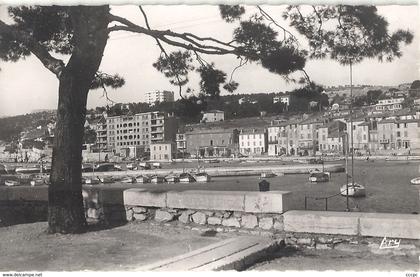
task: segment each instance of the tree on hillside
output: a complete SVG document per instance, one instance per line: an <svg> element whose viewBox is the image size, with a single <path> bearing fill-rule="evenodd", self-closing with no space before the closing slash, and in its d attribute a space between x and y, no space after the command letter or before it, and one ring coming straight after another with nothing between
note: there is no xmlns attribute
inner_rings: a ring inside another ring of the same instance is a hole
<svg viewBox="0 0 420 277"><path fill-rule="evenodd" d="M245 8L237 6L220 6L221 16L228 22L239 21L239 26L235 29L231 42L224 42L212 37L203 37L190 33L179 33L169 30L159 30L151 27L143 7L138 7L138 11L143 17L145 25L141 26L125 18L111 13L109 6L51 6L47 7L33 6L31 7L9 7L9 14L15 23L10 24L0 21L0 56L2 60L14 62L32 54L39 59L46 69L56 76L59 81L57 119L49 191L48 223L50 232L74 233L84 231L86 226L81 189L81 151L88 93L90 89L101 88L105 91L107 87L116 88L124 85L124 79L117 75L112 75L98 71L110 33L119 32L130 32L152 37L161 51L161 55L153 66L168 78L172 84L179 86L179 93L183 98L182 87L188 83L188 71L197 70L204 78L200 84L201 89L208 97L216 96L220 92L213 81L220 85L225 81L224 89L233 90L237 85L230 77L222 81L222 73L204 59L205 55L235 55L238 59L240 67L251 62L259 63L271 72L287 78L293 72L302 72L304 77L301 81L310 81L304 69L307 52L300 48L295 36L277 22L259 6L257 12L247 19L242 19ZM381 54L391 57L400 55L398 42L411 40L409 34L399 31L389 37L386 28L386 20L376 15L373 7L317 7L314 14L300 19L299 14L294 12L295 6L287 10L293 26L308 38L311 46L310 57L322 57L326 52L326 48L331 50L331 56L343 63L349 63L347 56L351 54L351 61L356 62L358 53L363 56L377 56ZM334 33L324 32L317 22L332 19L339 20L338 37L347 40L364 41L361 47L343 48L341 41L335 42ZM167 45L181 49L170 54L166 49ZM68 60L67 64L56 55L67 55ZM351 30L352 36L343 36L345 29ZM199 96L197 101L204 101Z"/></svg>
<svg viewBox="0 0 420 277"><path fill-rule="evenodd" d="M413 81L410 87L410 89L419 89L420 87L420 80L416 80L414 81Z"/></svg>
<svg viewBox="0 0 420 277"><path fill-rule="evenodd" d="M367 92L366 99L366 100L369 105L376 104L379 99L380 95L381 97L382 91L380 90L370 90Z"/></svg>

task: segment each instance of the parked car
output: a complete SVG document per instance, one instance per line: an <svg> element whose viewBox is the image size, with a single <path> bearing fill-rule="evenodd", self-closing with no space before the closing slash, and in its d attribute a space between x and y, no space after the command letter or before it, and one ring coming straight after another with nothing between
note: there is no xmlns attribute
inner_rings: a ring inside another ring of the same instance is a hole
<svg viewBox="0 0 420 277"><path fill-rule="evenodd" d="M105 163L101 164L98 164L95 169L95 171L99 172L114 171L121 171L121 169L117 167L112 163Z"/></svg>

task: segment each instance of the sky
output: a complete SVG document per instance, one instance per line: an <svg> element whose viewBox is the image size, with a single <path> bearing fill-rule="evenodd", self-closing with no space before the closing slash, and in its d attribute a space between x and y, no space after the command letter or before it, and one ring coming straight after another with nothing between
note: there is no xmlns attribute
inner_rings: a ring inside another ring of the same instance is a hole
<svg viewBox="0 0 420 277"><path fill-rule="evenodd" d="M152 66L161 52L153 39L144 35L121 32L116 32L111 35L106 47L100 70L111 74L118 73L126 79L126 86L115 90L109 89L107 94L113 101L122 103L135 102L145 102L145 92L159 90L174 90L177 99L178 88L171 85L165 77ZM31 56L16 63L7 63L0 60L0 116L8 116L27 113L39 109L55 109L58 101L58 80L35 57ZM417 6L393 6L378 6L378 13L388 19L390 32L399 29L410 29L414 34L414 40L410 45L402 47L403 57L390 63L381 63L375 60L367 60L353 67L353 84L380 85L397 85L403 83L409 83L419 78L420 44L419 10ZM156 6L144 6L152 28L194 33L201 36L211 36L224 41L230 41L233 30L237 25L227 23L221 20L217 6ZM290 91L300 85L288 83L280 76L271 73L257 64L251 64L237 70L233 79L240 84L236 93L250 93ZM328 59L323 60L308 61L305 69L314 82L327 86L349 84L349 68ZM238 63L237 57L231 56L204 56L208 62L214 62L217 68L226 72L229 76ZM144 25L141 14L136 6L113 6L111 12L129 19L138 24ZM88 109L108 104L102 90L94 90L89 93ZM264 6L265 10L281 24L296 34L280 17L285 6ZM190 83L188 85L198 93L198 74L189 74ZM7 20L7 12L5 6L0 6L0 19ZM255 11L255 7L246 7L249 13ZM169 51L176 49L164 46ZM301 77L295 73L294 77Z"/></svg>

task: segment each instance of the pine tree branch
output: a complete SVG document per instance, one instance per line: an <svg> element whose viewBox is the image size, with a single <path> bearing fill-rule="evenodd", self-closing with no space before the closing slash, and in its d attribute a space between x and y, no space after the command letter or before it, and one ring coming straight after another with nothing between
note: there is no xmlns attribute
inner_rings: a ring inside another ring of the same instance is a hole
<svg viewBox="0 0 420 277"><path fill-rule="evenodd" d="M158 38L155 38L156 41L158 46L161 50L161 51L170 62L169 56L164 48L160 42ZM139 6L139 8L144 18L146 26L149 30L151 30L146 13L145 12L141 6ZM183 99L185 98L182 95L182 87L180 78L178 74L176 72L175 76L178 82L179 92L180 97ZM170 65L172 68L172 63Z"/></svg>
<svg viewBox="0 0 420 277"><path fill-rule="evenodd" d="M115 21L125 25L125 26L120 25L116 25L108 28L108 32L119 31L126 31L130 32L139 33L151 36L173 46L184 48L184 49L196 51L200 53L212 55L239 54L239 52L235 46L210 38L202 38L192 34L188 33L177 33L170 30L165 30L165 31L149 29L139 26L124 18L114 15L110 15L110 21ZM218 46L208 45L197 42L197 40L202 42L206 41L210 41L214 42L218 44ZM181 41L173 40L175 39L180 39Z"/></svg>
<svg viewBox="0 0 420 277"><path fill-rule="evenodd" d="M32 54L34 54L42 63L45 67L53 73L59 78L65 66L64 62L61 60L53 57L43 45L37 41L33 39L33 37L27 33L21 30L19 30L7 24L0 20L0 34L5 34L9 36L13 39L24 44Z"/></svg>

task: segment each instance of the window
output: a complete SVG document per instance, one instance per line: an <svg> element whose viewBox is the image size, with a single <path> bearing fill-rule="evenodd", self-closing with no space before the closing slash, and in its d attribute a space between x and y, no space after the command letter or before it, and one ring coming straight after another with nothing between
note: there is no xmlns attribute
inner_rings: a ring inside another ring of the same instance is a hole
<svg viewBox="0 0 420 277"><path fill-rule="evenodd" d="M397 135L397 137L400 137L400 132L398 130Z"/></svg>
<svg viewBox="0 0 420 277"><path fill-rule="evenodd" d="M213 146L213 140L210 140L210 146Z"/></svg>
<svg viewBox="0 0 420 277"><path fill-rule="evenodd" d="M408 137L408 132L406 131L404 131L404 137Z"/></svg>

